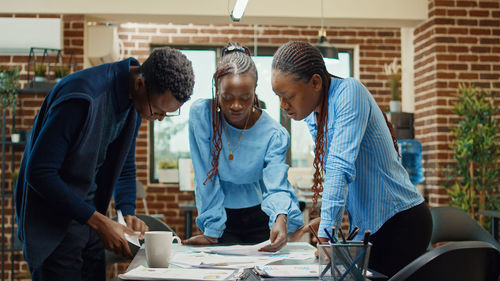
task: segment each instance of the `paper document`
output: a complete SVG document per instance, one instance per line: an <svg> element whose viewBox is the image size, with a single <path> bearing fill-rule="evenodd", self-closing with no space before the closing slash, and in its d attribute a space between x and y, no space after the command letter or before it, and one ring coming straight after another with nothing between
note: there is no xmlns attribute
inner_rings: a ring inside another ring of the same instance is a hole
<svg viewBox="0 0 500 281"><path fill-rule="evenodd" d="M127 241L134 245L135 245L140 248L141 246L139 241L138 236L133 236L126 234L125 235L125 239L126 237ZM115 210L117 211L118 223L123 224L121 225L127 226L122 213L121 210ZM136 250L135 252L137 252Z"/></svg>
<svg viewBox="0 0 500 281"><path fill-rule="evenodd" d="M276 257L267 255L265 256L241 256L212 254L203 252L196 253L177 253L171 262L174 265L185 268L195 267L206 268L229 268L233 269L242 268L250 268L256 266L263 266L269 263L284 259L281 257Z"/></svg>
<svg viewBox="0 0 500 281"><path fill-rule="evenodd" d="M227 280L237 272L235 270L215 269L189 268L190 269L182 268L147 268L143 266L140 266L126 273L118 275L120 279L127 280Z"/></svg>
<svg viewBox="0 0 500 281"><path fill-rule="evenodd" d="M263 242L255 245L241 245L225 246L207 247L203 247L192 249L196 251L219 254L224 255L242 255L246 256L270 255L274 254L274 252L259 252L259 249L271 244L270 239Z"/></svg>
<svg viewBox="0 0 500 281"><path fill-rule="evenodd" d="M268 265L261 267L256 267L256 270L260 275L268 277L299 277L303 278L308 277L319 277L319 268L318 264L305 264L303 265Z"/></svg>

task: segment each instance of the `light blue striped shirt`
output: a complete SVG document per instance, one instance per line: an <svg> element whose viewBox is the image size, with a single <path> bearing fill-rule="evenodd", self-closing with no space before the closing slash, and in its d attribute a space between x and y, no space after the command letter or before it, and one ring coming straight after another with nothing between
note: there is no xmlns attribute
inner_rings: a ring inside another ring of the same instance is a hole
<svg viewBox="0 0 500 281"><path fill-rule="evenodd" d="M269 224L271 229L278 214L287 214L287 232L295 232L303 223L302 216L294 189L287 180L288 166L286 162L286 152L289 146L289 134L284 128L264 111L256 123L250 128L245 131L238 145L242 130L234 127L225 121L228 138L233 149L234 161L228 161L229 152L225 133L222 130L222 148L219 159L219 174L203 185L211 166L212 130L211 99L196 100L191 106L189 120L189 133L190 149L194 170L195 192L198 215L196 222L205 235L212 237L221 237L225 228L226 216L225 208L236 209L252 207L260 204L263 211L270 217Z"/></svg>
<svg viewBox="0 0 500 281"><path fill-rule="evenodd" d="M328 96L327 142L324 162L326 171L322 198L320 232L319 237L327 237L323 230L325 228L329 229L333 226L340 227L345 208L348 212L351 230L355 224L361 228L355 240L361 240L365 230L371 230L373 235L384 223L397 213L418 205L424 201L423 197L418 193L412 184L406 171L400 163L388 128L382 113L369 91L358 81L352 78L342 79L332 78ZM317 130L314 112L305 119L314 140Z"/></svg>

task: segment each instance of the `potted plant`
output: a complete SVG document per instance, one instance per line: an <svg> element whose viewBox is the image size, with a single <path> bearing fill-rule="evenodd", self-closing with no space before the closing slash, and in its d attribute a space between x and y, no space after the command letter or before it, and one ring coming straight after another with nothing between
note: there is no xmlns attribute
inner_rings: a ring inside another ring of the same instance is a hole
<svg viewBox="0 0 500 281"><path fill-rule="evenodd" d="M0 87L1 103L1 107L4 109L11 105L15 105L17 98L17 89L19 78L19 68L8 69L3 67L0 71Z"/></svg>
<svg viewBox="0 0 500 281"><path fill-rule="evenodd" d="M393 62L389 64L384 64L385 73L388 79L388 83L391 91L390 112L401 112L401 104L399 90L400 86L401 74L400 70L402 70L400 66L397 62L397 58L394 58Z"/></svg>
<svg viewBox="0 0 500 281"><path fill-rule="evenodd" d="M178 162L175 158L174 160L166 160L158 162L158 176L159 182L164 183L174 183L179 181L178 173Z"/></svg>
<svg viewBox="0 0 500 281"><path fill-rule="evenodd" d="M473 86L466 86L462 84L459 88L458 101L455 105L454 113L459 117L458 124L451 128L452 135L455 139L451 145L456 163L447 167L446 171L448 182L444 185L451 199L450 204L468 212L473 218L477 218L477 211L482 209L495 210L500 210L499 198L498 198L500 182L500 151L498 135L500 131L496 119L499 113L499 107L494 102L495 98L492 93ZM484 225L483 217L479 216L480 223Z"/></svg>
<svg viewBox="0 0 500 281"><path fill-rule="evenodd" d="M11 137L11 142L15 143L19 143L21 140L21 132L17 130L12 130Z"/></svg>
<svg viewBox="0 0 500 281"><path fill-rule="evenodd" d="M69 74L69 68L63 64L62 65L58 65L54 67L54 74L56 83L58 82L64 77Z"/></svg>
<svg viewBox="0 0 500 281"><path fill-rule="evenodd" d="M17 89L19 78L19 69L17 68L10 69L6 68L0 68L0 106L3 112L10 106L12 106L12 110L15 111L15 107L17 100L17 96L18 94ZM2 121L2 126L5 126L5 120ZM3 116L5 114L0 113L0 116Z"/></svg>
<svg viewBox="0 0 500 281"><path fill-rule="evenodd" d="M34 82L46 82L47 80L46 76L47 66L44 64L37 64L36 63L35 68Z"/></svg>
<svg viewBox="0 0 500 281"><path fill-rule="evenodd" d="M13 188L14 188L17 182L18 175L19 173L19 169L14 169L16 170L12 171L11 176L11 183Z"/></svg>

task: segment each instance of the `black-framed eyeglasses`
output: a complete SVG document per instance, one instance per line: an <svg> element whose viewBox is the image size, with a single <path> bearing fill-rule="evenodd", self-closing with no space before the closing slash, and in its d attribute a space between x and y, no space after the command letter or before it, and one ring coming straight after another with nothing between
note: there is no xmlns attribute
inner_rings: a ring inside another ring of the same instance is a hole
<svg viewBox="0 0 500 281"><path fill-rule="evenodd" d="M147 91L147 95L148 103L150 110L150 117L158 116L171 117L179 116L181 111L181 110L180 106L176 111L172 112L166 112L165 114L161 114L153 113L152 108L150 101L150 96L149 91Z"/></svg>

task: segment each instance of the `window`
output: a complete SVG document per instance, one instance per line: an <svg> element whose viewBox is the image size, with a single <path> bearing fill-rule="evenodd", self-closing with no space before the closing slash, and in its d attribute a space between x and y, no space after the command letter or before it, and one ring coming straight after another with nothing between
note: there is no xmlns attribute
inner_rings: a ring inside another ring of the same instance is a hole
<svg viewBox="0 0 500 281"><path fill-rule="evenodd" d="M307 126L305 122L301 121L296 121L292 119L291 122L291 167L311 167L314 159L314 151L313 153L314 142ZM325 58L326 67L330 74L343 78L352 77L352 52L345 50L339 50L339 61L331 59Z"/></svg>
<svg viewBox="0 0 500 281"><path fill-rule="evenodd" d="M188 138L188 124L189 110L193 101L202 98L210 98L212 94L212 78L216 68L217 59L223 47L190 47L176 47L192 61L195 78L195 85L192 97L182 108L180 116L165 119L161 122L153 122L150 133L151 155L150 153L151 182L158 182L158 163L167 160L176 160L180 158L190 158ZM259 100L264 102L266 111L289 131L291 136L291 149L288 153L289 162L294 167L312 167L312 153L313 141L305 123L300 121L291 121L286 116L281 114L279 100L272 90L271 81L271 72L272 56L278 47L259 47L257 56L252 57L256 65L258 73L258 84L256 90ZM325 59L328 71L336 76L345 77L352 77L352 68L353 62L351 49L339 49L339 62L329 59Z"/></svg>
<svg viewBox="0 0 500 281"><path fill-rule="evenodd" d="M153 122L152 131L150 132L151 140L151 154L150 161L152 169L151 174L151 182L158 182L158 165L160 161L175 160L182 158L190 158L190 151L188 139L188 124L189 110L192 103L196 100L202 98L210 98L212 89L212 77L215 71L216 63L216 48L212 49L181 49L181 51L192 62L195 79L195 84L193 94L190 99L182 106L181 115L170 118L166 118L160 122Z"/></svg>

